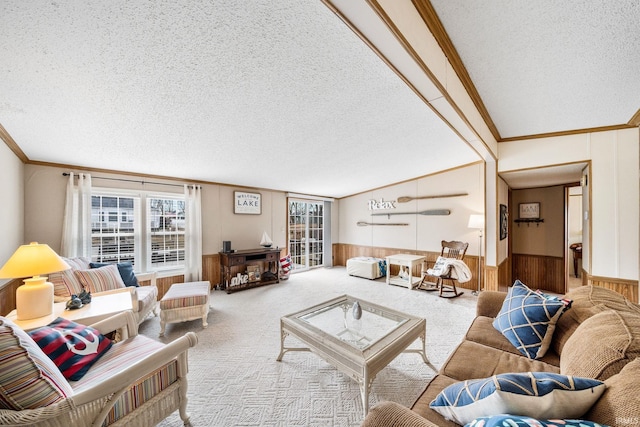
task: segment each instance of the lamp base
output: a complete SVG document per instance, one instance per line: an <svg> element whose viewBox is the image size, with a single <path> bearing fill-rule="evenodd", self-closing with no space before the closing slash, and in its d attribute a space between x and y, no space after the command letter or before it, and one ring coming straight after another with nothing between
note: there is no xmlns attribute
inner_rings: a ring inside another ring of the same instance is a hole
<svg viewBox="0 0 640 427"><path fill-rule="evenodd" d="M27 320L50 315L53 313L54 288L52 283L46 281L47 277L36 276L32 278L24 280L24 284L17 288L16 293L16 308L17 320Z"/></svg>

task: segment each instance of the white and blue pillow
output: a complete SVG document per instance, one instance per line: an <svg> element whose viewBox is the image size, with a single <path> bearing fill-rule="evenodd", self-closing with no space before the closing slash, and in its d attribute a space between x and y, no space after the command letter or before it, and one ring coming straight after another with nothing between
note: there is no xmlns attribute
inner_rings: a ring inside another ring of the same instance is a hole
<svg viewBox="0 0 640 427"><path fill-rule="evenodd" d="M463 381L448 386L430 403L430 407L447 419L462 425L469 423L476 418L501 414L511 414L531 417L537 419L562 419L579 418L597 401L606 388L603 381L544 372L502 373L488 378Z"/></svg>
<svg viewBox="0 0 640 427"><path fill-rule="evenodd" d="M493 326L504 335L517 350L530 359L539 359L545 354L549 347L555 328L556 321L570 305L571 301L557 298L532 290L517 279L514 284L509 290L501 309L498 315L493 322Z"/></svg>
<svg viewBox="0 0 640 427"><path fill-rule="evenodd" d="M528 417L501 414L489 417L479 417L464 426L467 427L608 427L592 421L584 420L564 419L542 420L535 419Z"/></svg>

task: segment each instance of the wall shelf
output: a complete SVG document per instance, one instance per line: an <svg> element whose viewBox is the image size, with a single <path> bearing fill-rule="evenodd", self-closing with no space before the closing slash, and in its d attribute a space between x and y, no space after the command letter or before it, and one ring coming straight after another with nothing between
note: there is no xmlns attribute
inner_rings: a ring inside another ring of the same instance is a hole
<svg viewBox="0 0 640 427"><path fill-rule="evenodd" d="M520 223L527 223L527 227L528 225L529 227L530 223L536 223L536 227L540 225L540 223L544 222L544 219L536 218L524 218L522 219L515 219L514 222L518 223L518 226L520 226Z"/></svg>

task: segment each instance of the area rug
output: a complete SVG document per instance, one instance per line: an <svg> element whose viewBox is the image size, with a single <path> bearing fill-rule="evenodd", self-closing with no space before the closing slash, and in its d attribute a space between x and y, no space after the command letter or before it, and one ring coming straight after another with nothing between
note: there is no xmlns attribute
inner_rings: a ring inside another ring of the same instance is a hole
<svg viewBox="0 0 640 427"><path fill-rule="evenodd" d="M228 294L223 291L212 291L208 327L204 330L200 320L167 325L165 337L159 338L159 318L149 318L140 327L140 333L166 343L189 331L195 331L200 342L189 353L189 371L188 408L193 426L359 426L363 418L363 410L358 383L310 352L287 352L281 362L276 361L280 348L280 317L344 294L425 318L427 322L427 357L438 369L464 335L475 315L476 297L467 292L455 299L438 298L437 293L386 285L384 279L371 280L348 276L344 267L316 269L291 275L289 279L280 283ZM418 354L407 353L399 356L376 376L368 399L370 407L381 401L388 400L410 406L435 374L422 360ZM178 427L182 424L177 411L158 425L164 427Z"/></svg>

